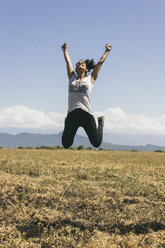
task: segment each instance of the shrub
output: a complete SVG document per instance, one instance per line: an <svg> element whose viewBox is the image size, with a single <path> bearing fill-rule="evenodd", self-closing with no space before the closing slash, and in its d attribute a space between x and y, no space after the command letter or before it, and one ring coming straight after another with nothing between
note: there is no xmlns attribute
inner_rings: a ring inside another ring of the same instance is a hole
<svg viewBox="0 0 165 248"><path fill-rule="evenodd" d="M85 148L81 145L77 147L77 150L83 150Z"/></svg>
<svg viewBox="0 0 165 248"><path fill-rule="evenodd" d="M159 149L154 151L155 152L165 152Z"/></svg>

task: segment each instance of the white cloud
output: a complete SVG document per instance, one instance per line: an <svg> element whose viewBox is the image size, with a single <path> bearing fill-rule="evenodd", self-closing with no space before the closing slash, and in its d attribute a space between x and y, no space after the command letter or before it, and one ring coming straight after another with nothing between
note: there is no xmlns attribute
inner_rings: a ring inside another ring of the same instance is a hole
<svg viewBox="0 0 165 248"><path fill-rule="evenodd" d="M62 131L64 124L64 119L67 113L57 113L51 112L47 114L42 111L39 111L32 109L27 108L29 107L17 105L8 108L0 109L0 129L5 128L36 129L53 130ZM144 115L128 115L119 107L115 108L110 108L102 112L94 112L95 117L101 115L105 115L105 125L104 130L105 132L122 133L133 133L156 134L165 134L165 116L160 116L156 118L150 118Z"/></svg>
<svg viewBox="0 0 165 248"><path fill-rule="evenodd" d="M125 113L124 112L121 108L117 107L118 108L112 108L108 109L103 112L96 112L97 115L104 115L105 117L105 131L109 132L122 133L134 133L155 134L165 134L165 115L154 118L150 118L144 115L129 115Z"/></svg>
<svg viewBox="0 0 165 248"><path fill-rule="evenodd" d="M27 108L29 107L17 105L15 106L9 107L4 109L0 109L0 128L21 128L27 129L25 128L31 129L29 128L36 129L50 129L61 130L63 126L63 122L64 120L65 114L61 113L55 113L49 112L51 113L46 114L41 111L39 111L32 109Z"/></svg>

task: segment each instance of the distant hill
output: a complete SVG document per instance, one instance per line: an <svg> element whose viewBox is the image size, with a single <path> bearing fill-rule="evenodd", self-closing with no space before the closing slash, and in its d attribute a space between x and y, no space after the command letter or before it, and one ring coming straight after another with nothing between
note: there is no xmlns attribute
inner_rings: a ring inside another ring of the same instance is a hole
<svg viewBox="0 0 165 248"><path fill-rule="evenodd" d="M28 147L30 147L34 148L41 146L58 146L56 145L62 146L61 141L61 139L62 133L54 134L39 134L25 133L21 133L14 135L6 133L0 133L0 146L6 148ZM148 144L144 146L137 146L119 145L106 142L103 142L100 147L100 148L112 150L128 150L147 151L151 151L160 150L165 151L165 146L157 146ZM80 135L76 135L74 140L73 147L77 147L81 145L86 148L88 147L92 147L87 137L84 137Z"/></svg>
<svg viewBox="0 0 165 248"><path fill-rule="evenodd" d="M134 133L105 133L104 131L104 141L106 142L110 142L114 144L126 145L131 146L136 146L140 145L144 146L147 144L151 144L157 146L165 146L165 135L161 134L150 134L138 133L140 134Z"/></svg>

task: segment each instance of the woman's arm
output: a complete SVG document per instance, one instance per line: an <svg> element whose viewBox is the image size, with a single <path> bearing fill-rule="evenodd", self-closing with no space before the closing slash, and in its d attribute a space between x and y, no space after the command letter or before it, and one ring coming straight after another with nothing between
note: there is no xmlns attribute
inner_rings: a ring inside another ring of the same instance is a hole
<svg viewBox="0 0 165 248"><path fill-rule="evenodd" d="M105 45L106 49L104 53L101 57L100 59L93 70L91 74L91 80L93 84L94 82L97 78L98 74L103 63L107 57L109 53L112 48L113 47L109 44L107 44Z"/></svg>
<svg viewBox="0 0 165 248"><path fill-rule="evenodd" d="M61 47L63 51L65 60L67 65L67 70L68 78L70 79L74 73L73 67L68 53L67 48L67 44L66 43L61 46Z"/></svg>

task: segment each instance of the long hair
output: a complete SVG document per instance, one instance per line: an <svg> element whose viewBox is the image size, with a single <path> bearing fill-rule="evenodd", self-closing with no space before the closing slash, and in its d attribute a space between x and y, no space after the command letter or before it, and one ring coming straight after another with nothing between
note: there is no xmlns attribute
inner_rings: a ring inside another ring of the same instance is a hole
<svg viewBox="0 0 165 248"><path fill-rule="evenodd" d="M88 69L88 73L89 72L93 69L94 69L95 65L96 65L94 61L94 59L89 60L91 59L86 59L85 61L87 69Z"/></svg>

